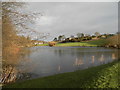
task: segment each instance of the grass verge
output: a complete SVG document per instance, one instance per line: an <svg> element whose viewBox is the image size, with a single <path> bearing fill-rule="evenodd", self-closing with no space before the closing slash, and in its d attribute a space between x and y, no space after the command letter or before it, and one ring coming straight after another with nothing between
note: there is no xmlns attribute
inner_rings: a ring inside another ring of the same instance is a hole
<svg viewBox="0 0 120 90"><path fill-rule="evenodd" d="M119 85L118 81L120 80L120 76L119 77L118 73L120 74L120 72L118 68L119 68L118 66L120 65L120 61L114 61L116 62L109 63L104 65L93 67L83 70L79 70L74 72L70 72L56 75L50 76L45 77L31 80L23 81L25 82L15 83L3 86L3 90L5 88L118 88L119 86Z"/></svg>
<svg viewBox="0 0 120 90"><path fill-rule="evenodd" d="M100 40L89 41L77 42L63 43L57 43L56 46L104 46L106 43L106 39L98 39Z"/></svg>
<svg viewBox="0 0 120 90"><path fill-rule="evenodd" d="M39 44L36 46L48 46L48 44Z"/></svg>
<svg viewBox="0 0 120 90"><path fill-rule="evenodd" d="M54 46L58 46L60 47L63 46L61 47L74 46L90 46L94 47L99 46L103 46L107 43L106 40L107 39L98 39L100 40L89 41L75 42L62 43L58 43ZM49 44L38 44L40 45L36 45L39 46L49 46Z"/></svg>

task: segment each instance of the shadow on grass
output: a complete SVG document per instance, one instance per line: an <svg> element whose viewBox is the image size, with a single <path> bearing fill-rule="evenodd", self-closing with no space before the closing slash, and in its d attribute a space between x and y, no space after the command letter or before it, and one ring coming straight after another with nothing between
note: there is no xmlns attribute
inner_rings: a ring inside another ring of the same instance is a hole
<svg viewBox="0 0 120 90"><path fill-rule="evenodd" d="M66 73L50 76L36 79L32 80L30 80L18 83L15 83L8 85L3 86L3 88L106 88L108 87L113 88L117 88L118 86L118 80L117 82L118 78L117 74L118 72L118 66L117 68L118 62L120 65L120 62L117 61L107 64L95 67L90 68L85 70L81 70L73 72Z"/></svg>
<svg viewBox="0 0 120 90"><path fill-rule="evenodd" d="M100 40L87 41L78 42L74 42L60 43L56 44L56 46L96 46L94 47L99 46L103 46L107 43L106 39L98 39Z"/></svg>
<svg viewBox="0 0 120 90"><path fill-rule="evenodd" d="M103 46L107 43L106 39L101 39L92 41L80 42L82 43L86 43L86 45L89 44L90 45L99 46Z"/></svg>

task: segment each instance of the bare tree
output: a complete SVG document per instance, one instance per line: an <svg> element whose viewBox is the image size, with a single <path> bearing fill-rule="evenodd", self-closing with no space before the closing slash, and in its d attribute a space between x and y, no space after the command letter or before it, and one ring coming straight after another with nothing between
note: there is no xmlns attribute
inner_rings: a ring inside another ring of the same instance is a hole
<svg viewBox="0 0 120 90"><path fill-rule="evenodd" d="M37 15L40 15L40 13L31 13L29 12L23 13L18 10L18 8L23 9L22 7L27 4L19 2L18 2L2 2L1 7L2 5L2 10L0 10L1 13L2 11L2 44L3 48L2 46L3 53L2 51L3 55L3 60L7 60L10 59L10 56L14 56L15 59L15 56L17 60L17 54L16 56L17 52L18 54L19 46L23 46L27 44L28 42L29 44L29 38L26 37L26 38L22 36L18 36L18 33L22 32L20 30L20 29L24 31L25 31L25 29L29 31L29 30L34 31L34 30L29 29L28 25L27 27L27 22L34 23L34 21Z"/></svg>
<svg viewBox="0 0 120 90"><path fill-rule="evenodd" d="M81 37L81 33L78 33L76 34L79 39Z"/></svg>
<svg viewBox="0 0 120 90"><path fill-rule="evenodd" d="M58 40L61 41L62 41L62 35L60 35L59 37L58 35Z"/></svg>
<svg viewBox="0 0 120 90"><path fill-rule="evenodd" d="M69 36L72 38L74 38L74 35Z"/></svg>
<svg viewBox="0 0 120 90"><path fill-rule="evenodd" d="M78 38L83 37L84 37L84 34L82 33L78 33L76 34Z"/></svg>
<svg viewBox="0 0 120 90"><path fill-rule="evenodd" d="M57 40L56 36L53 40L53 41L57 41Z"/></svg>
<svg viewBox="0 0 120 90"><path fill-rule="evenodd" d="M100 33L99 32L95 32L96 37L100 36Z"/></svg>
<svg viewBox="0 0 120 90"><path fill-rule="evenodd" d="M65 35L62 35L62 40L65 40L66 39Z"/></svg>

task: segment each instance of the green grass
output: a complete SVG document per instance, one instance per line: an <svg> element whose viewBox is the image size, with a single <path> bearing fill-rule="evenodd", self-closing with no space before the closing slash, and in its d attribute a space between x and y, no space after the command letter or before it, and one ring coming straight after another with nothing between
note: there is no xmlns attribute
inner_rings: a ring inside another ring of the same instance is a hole
<svg viewBox="0 0 120 90"><path fill-rule="evenodd" d="M118 82L118 77L120 81L120 75L119 77L118 72L120 73L118 69L118 65L120 65L120 62L118 61L116 61L108 64L107 64L99 66L89 68L84 70L80 70L73 72L66 73L50 76L45 77L32 80L24 81L19 83L15 83L3 86L3 88L117 88L119 87Z"/></svg>
<svg viewBox="0 0 120 90"><path fill-rule="evenodd" d="M100 46L104 46L106 43L106 39L98 39L100 40L89 41L75 42L62 43L58 43L54 46L65 46L63 47L72 46L95 46L93 47ZM47 44L38 44L40 45L36 45L39 46L50 46Z"/></svg>
<svg viewBox="0 0 120 90"><path fill-rule="evenodd" d="M39 44L36 46L48 46L48 44Z"/></svg>
<svg viewBox="0 0 120 90"><path fill-rule="evenodd" d="M106 44L106 40L104 39L98 39L100 40L88 41L78 42L74 42L70 43L72 42L68 43L57 43L56 46L104 46Z"/></svg>

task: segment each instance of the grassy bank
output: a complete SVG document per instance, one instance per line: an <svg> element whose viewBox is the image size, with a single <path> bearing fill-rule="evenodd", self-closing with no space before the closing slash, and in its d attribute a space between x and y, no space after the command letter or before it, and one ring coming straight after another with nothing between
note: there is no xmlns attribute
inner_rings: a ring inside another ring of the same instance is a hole
<svg viewBox="0 0 120 90"><path fill-rule="evenodd" d="M100 40L89 41L75 42L62 43L58 43L54 46L65 46L63 47L68 46L104 46L106 43L106 39L98 39ZM41 45L37 45L40 46L48 46L48 44L39 44Z"/></svg>
<svg viewBox="0 0 120 90"><path fill-rule="evenodd" d="M104 46L106 42L106 40L104 39L99 39L101 40L88 41L78 42L64 43L57 43L56 46Z"/></svg>
<svg viewBox="0 0 120 90"><path fill-rule="evenodd" d="M25 82L16 83L4 86L3 88L118 88L118 77L120 81L120 76L118 76L118 65L120 65L120 62L116 61L117 62L114 62L107 64L99 66L94 67L84 70L80 70L73 72L72 72L61 74L45 77L32 80L24 81Z"/></svg>
<svg viewBox="0 0 120 90"><path fill-rule="evenodd" d="M39 46L48 46L48 44L38 44L40 45L36 45Z"/></svg>

